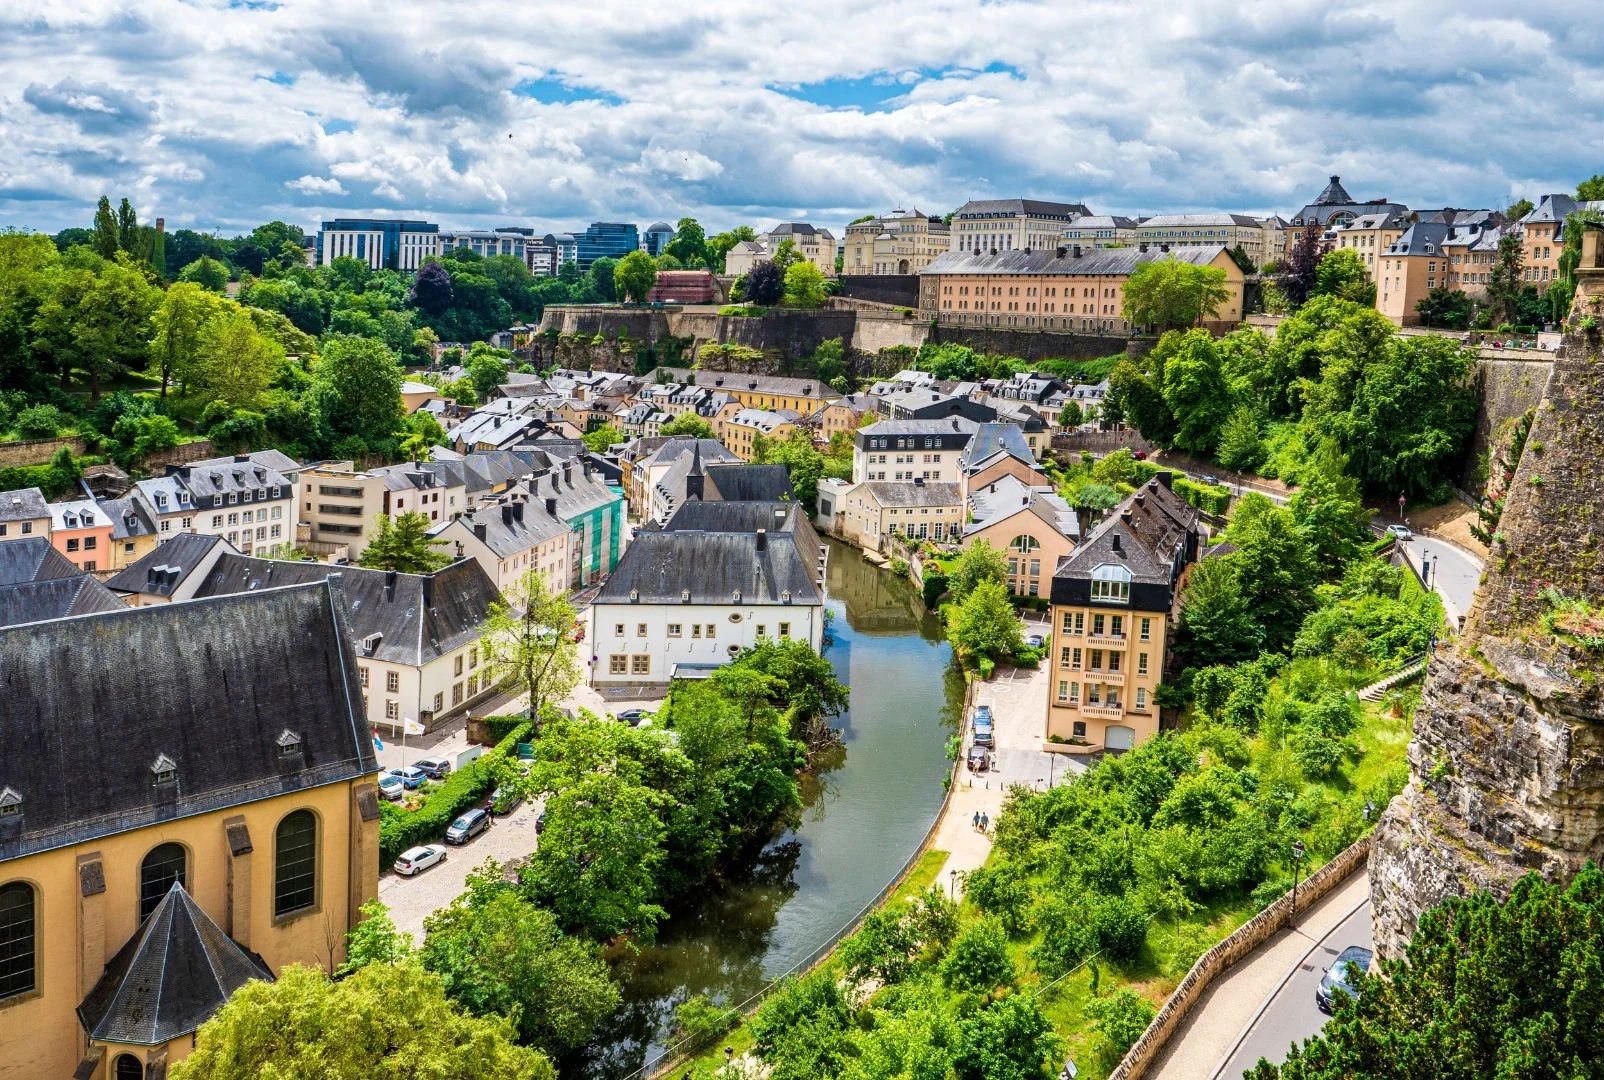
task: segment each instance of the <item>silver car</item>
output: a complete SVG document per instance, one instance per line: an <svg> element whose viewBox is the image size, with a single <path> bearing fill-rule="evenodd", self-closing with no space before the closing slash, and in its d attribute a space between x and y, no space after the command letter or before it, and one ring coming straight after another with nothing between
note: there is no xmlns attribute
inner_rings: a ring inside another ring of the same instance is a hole
<svg viewBox="0 0 1604 1080"><path fill-rule="evenodd" d="M441 845L430 844L410 848L401 854L393 865L394 872L402 876L413 876L447 859L447 849Z"/></svg>

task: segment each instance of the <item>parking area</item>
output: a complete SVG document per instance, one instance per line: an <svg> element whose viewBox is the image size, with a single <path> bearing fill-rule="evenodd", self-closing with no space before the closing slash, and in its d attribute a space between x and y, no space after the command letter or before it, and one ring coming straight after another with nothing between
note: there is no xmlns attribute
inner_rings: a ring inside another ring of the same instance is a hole
<svg viewBox="0 0 1604 1080"><path fill-rule="evenodd" d="M993 712L996 742L989 774L974 774L973 781L1005 788L1016 784L1040 790L1059 783L1066 774L1084 772L1090 763L1085 758L1044 752L1042 746L1049 678L1046 668L1033 669L1006 669L978 687L976 704L990 705Z"/></svg>

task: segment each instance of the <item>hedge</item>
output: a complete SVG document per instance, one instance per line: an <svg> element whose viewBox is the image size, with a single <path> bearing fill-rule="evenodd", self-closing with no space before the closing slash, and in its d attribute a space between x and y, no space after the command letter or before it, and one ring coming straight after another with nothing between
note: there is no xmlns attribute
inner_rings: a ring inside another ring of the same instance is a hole
<svg viewBox="0 0 1604 1080"><path fill-rule="evenodd" d="M484 717L488 739L499 746L517 727L530 723L523 715L511 715Z"/></svg>
<svg viewBox="0 0 1604 1080"><path fill-rule="evenodd" d="M1176 476L1173 481L1174 490L1189 504L1207 513L1223 517L1228 512L1231 498L1229 489L1221 485L1210 485L1197 482L1185 477Z"/></svg>
<svg viewBox="0 0 1604 1080"><path fill-rule="evenodd" d="M421 807L412 811L402 810L387 802L381 803L380 845L381 867L391 865L400 854L411 847L441 839L452 821L479 801L494 786L497 764L515 751L517 742L527 737L532 728L530 721L519 721L498 743L496 747L465 767L450 774L440 786L427 796Z"/></svg>

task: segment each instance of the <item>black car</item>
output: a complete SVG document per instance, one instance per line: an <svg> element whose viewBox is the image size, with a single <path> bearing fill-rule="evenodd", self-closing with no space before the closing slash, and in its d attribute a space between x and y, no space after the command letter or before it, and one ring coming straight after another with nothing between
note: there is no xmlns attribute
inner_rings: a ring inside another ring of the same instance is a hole
<svg viewBox="0 0 1604 1080"><path fill-rule="evenodd" d="M632 726L637 726L644 720L654 715L646 710L635 708L624 710L616 714L618 720L625 722Z"/></svg>
<svg viewBox="0 0 1604 1080"><path fill-rule="evenodd" d="M1371 950L1356 946L1351 946L1344 949L1330 967L1326 969L1316 989L1316 1004L1323 1011L1330 1014L1333 1010L1333 995L1338 991L1356 999L1358 995L1359 976L1367 972L1372 962L1373 954Z"/></svg>

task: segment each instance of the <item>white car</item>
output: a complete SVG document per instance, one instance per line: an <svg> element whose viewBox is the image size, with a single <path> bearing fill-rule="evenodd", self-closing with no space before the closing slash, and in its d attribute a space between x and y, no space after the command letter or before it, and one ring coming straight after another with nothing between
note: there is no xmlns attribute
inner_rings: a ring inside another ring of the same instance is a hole
<svg viewBox="0 0 1604 1080"><path fill-rule="evenodd" d="M1407 526L1400 524L1395 524L1388 527L1386 531L1389 536L1401 541L1411 541L1413 538L1411 530Z"/></svg>
<svg viewBox="0 0 1604 1080"><path fill-rule="evenodd" d="M438 863L445 861L447 857L447 851L444 846L431 844L411 848L401 854L393 865L395 872L402 876L413 876Z"/></svg>

